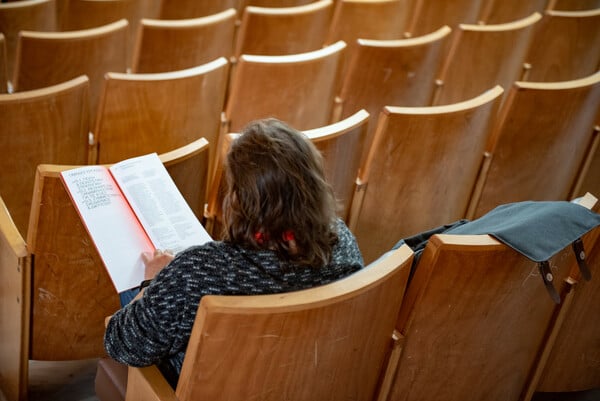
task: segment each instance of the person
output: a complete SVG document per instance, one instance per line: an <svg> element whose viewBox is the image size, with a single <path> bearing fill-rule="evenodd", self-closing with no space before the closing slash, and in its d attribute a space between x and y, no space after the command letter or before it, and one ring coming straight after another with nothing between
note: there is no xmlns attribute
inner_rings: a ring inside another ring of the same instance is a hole
<svg viewBox="0 0 600 401"><path fill-rule="evenodd" d="M232 143L225 162L226 193L223 202L223 240L189 248L174 257L163 252L145 256L147 275L151 276L158 272L147 287L131 302L115 313L107 323L104 342L108 355L122 363L138 367L156 364L171 384L175 388L199 303L204 294L245 295L279 293L304 289L329 283L347 276L363 267L364 263L354 236L341 219L336 217L336 204L332 189L325 179L321 155L311 142L301 133L275 118L251 122Z"/></svg>

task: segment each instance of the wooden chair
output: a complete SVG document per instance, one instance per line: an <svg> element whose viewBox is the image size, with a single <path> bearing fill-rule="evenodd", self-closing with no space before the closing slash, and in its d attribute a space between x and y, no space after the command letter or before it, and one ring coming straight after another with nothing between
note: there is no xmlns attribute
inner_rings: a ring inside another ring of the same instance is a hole
<svg viewBox="0 0 600 401"><path fill-rule="evenodd" d="M522 80L537 82L553 82L573 80L583 78L598 71L600 62L600 7L593 10L581 11L561 11L547 10L544 14L542 20L537 24L526 59L528 70Z"/></svg>
<svg viewBox="0 0 600 401"><path fill-rule="evenodd" d="M478 19L478 23L483 24L502 24L520 20L529 16L535 12L543 13L549 0L532 0L524 2L519 0L492 0L483 3L482 6L481 12Z"/></svg>
<svg viewBox="0 0 600 401"><path fill-rule="evenodd" d="M416 0L413 9L409 18L408 31L411 36L418 36L432 32L447 24L453 29L460 24L476 24L478 19L483 2L482 0L458 0L450 2L434 0Z"/></svg>
<svg viewBox="0 0 600 401"><path fill-rule="evenodd" d="M541 19L541 15L536 12L526 18L508 23L495 25L475 25L459 24L448 54L440 71L438 85L432 104L435 105L450 104L470 99L488 88L497 85L507 88L522 76L525 57L528 50L535 24Z"/></svg>
<svg viewBox="0 0 600 401"><path fill-rule="evenodd" d="M0 163L2 174L0 180L0 192L20 232L25 235L31 207L31 197L37 164L45 163L82 164L87 163L89 122L89 81L84 75L70 81L46 88L18 93L0 95L0 147L3 153Z"/></svg>
<svg viewBox="0 0 600 401"><path fill-rule="evenodd" d="M224 132L238 132L250 121L266 117L277 117L297 129L303 130L315 128L331 123L335 96L338 94L341 81L338 72L346 44L341 41L316 51L293 55L269 56L242 55L238 61L233 75L226 107Z"/></svg>
<svg viewBox="0 0 600 401"><path fill-rule="evenodd" d="M231 8L235 8L238 9L238 0L204 0L200 1L196 0L162 0L158 19L162 20L185 19L193 19L213 15L224 11Z"/></svg>
<svg viewBox="0 0 600 401"><path fill-rule="evenodd" d="M339 207L338 216L347 221L354 190L355 180L358 174L362 144L365 139L367 126L370 116L363 108L351 116L338 122L325 126L303 132L314 143L323 156L325 177L333 188ZM222 203L225 189L223 165L232 141L240 134L230 133L225 136L218 154L214 175L208 191L207 202L204 215L207 229L213 238L221 238L222 220Z"/></svg>
<svg viewBox="0 0 600 401"><path fill-rule="evenodd" d="M262 7L248 6L244 9L239 30L237 34L235 49L235 56L238 57L243 54L262 55L283 55L303 53L320 49L326 44L326 37L331 21L333 10L333 0L320 0L309 4L292 7Z"/></svg>
<svg viewBox="0 0 600 401"><path fill-rule="evenodd" d="M201 300L177 388L173 391L155 366L143 368L129 368L126 400L131 401L152 400L248 400L249 395L261 399L312 400L371 400L375 395L380 373L391 343L392 330L402 299L413 251L404 246L353 275L324 286L285 294L243 296L205 296Z"/></svg>
<svg viewBox="0 0 600 401"><path fill-rule="evenodd" d="M599 326L589 317L596 316L600 311L600 281L597 276L600 272L600 241L597 241L592 249L586 248L586 259L592 274L592 280L588 282L582 279L579 269L574 268L563 284L563 297L565 305L569 305L567 313L557 313L557 330L553 331L547 349L543 366L536 389L540 392L566 392L587 390L600 388L600 367L597 362L600 351L600 346L597 340L600 336Z"/></svg>
<svg viewBox="0 0 600 401"><path fill-rule="evenodd" d="M345 41L349 46L353 46L358 38L377 40L388 40L403 39L407 30L408 16L411 3L415 0L336 0L335 10L328 38L328 44L341 40Z"/></svg>
<svg viewBox="0 0 600 401"><path fill-rule="evenodd" d="M28 375L28 360L53 361L79 360L105 356L103 342L105 317L114 313L119 307L119 298L96 250L60 178L60 172L78 166L40 165L37 170L31 217L26 242L6 215L6 207L0 207L0 225L2 232L0 243L2 247L0 276L2 288L0 325L0 361L0 384L9 401L27 401ZM159 156L180 189L180 178L189 179L179 174L202 166L202 160L206 160L207 142L202 139L184 148ZM202 189L205 183L200 181L196 184ZM6 243L12 246L13 250L8 250Z"/></svg>
<svg viewBox="0 0 600 401"><path fill-rule="evenodd" d="M501 204L525 200L569 200L579 170L588 153L600 101L600 71L580 80L552 83L516 82L507 97L499 116L489 147L491 153L486 163L480 184L474 193L468 214L469 218L480 216Z"/></svg>
<svg viewBox="0 0 600 401"><path fill-rule="evenodd" d="M217 145L228 75L228 61L223 57L203 65L182 71L152 74L130 74L108 73L98 111L98 117L94 132L98 147L97 163L110 163L152 152L165 153L203 137L214 147L209 152L212 166Z"/></svg>
<svg viewBox="0 0 600 401"><path fill-rule="evenodd" d="M7 66L6 61L7 61L6 50L6 43L4 35L0 32L0 93L8 93L8 78L6 66Z"/></svg>
<svg viewBox="0 0 600 401"><path fill-rule="evenodd" d="M102 27L70 32L42 32L22 31L19 38L13 84L15 92L41 88L59 83L83 74L87 75L90 81L90 102L91 118L93 122L100 95L105 73L110 71L117 72L125 72L127 67L127 37L128 21L121 20Z"/></svg>
<svg viewBox="0 0 600 401"><path fill-rule="evenodd" d="M362 108L366 109L372 117L369 122L368 133L362 149L363 162L372 143L378 115L385 105L417 107L429 105L434 89L436 75L443 60L442 50L451 32L450 27L443 27L434 33L415 38L392 40L378 40L358 39L347 67L335 112L341 118L346 118Z"/></svg>
<svg viewBox="0 0 600 401"><path fill-rule="evenodd" d="M545 345L546 335L553 325L553 317L556 306L548 294L536 263L488 235L461 235L437 234L430 238L421 256L407 289L396 327L400 341L388 370L390 382L389 395L379 400L418 400L481 401L527 400L532 376L538 365L540 353ZM558 283L565 279L576 262L572 250L570 245L551 259L553 282ZM596 229L583 238L589 250L597 240L600 230ZM565 366L560 366L560 373L565 373Z"/></svg>
<svg viewBox="0 0 600 401"><path fill-rule="evenodd" d="M201 65L222 57L229 59L233 54L236 13L235 9L231 8L222 12L209 16L192 19L178 20L164 20L142 19L139 27L133 55L132 73L156 73L183 70Z"/></svg>
<svg viewBox="0 0 600 401"><path fill-rule="evenodd" d="M56 15L56 4L55 0L26 0L0 4L0 32L4 33L6 44L6 64L9 81L12 81L14 72L14 66L16 58L16 51L19 32L23 30L44 31L53 31L57 30Z"/></svg>
<svg viewBox="0 0 600 401"><path fill-rule="evenodd" d="M355 235L366 263L375 259L401 239L459 219L465 216L473 188L476 182L488 139L503 91L501 87L497 86L471 100L451 105L426 107L398 107L386 106L380 115L374 140L365 163L361 168L353 201L349 226Z"/></svg>

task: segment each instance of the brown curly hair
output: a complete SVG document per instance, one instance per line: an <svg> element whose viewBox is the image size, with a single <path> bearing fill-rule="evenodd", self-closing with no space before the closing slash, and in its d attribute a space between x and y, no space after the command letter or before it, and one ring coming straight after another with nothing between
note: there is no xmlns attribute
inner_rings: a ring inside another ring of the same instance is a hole
<svg viewBox="0 0 600 401"><path fill-rule="evenodd" d="M223 203L224 240L254 249L274 249L281 258L298 264L319 267L328 264L337 236L335 231L336 205L333 190L324 177L322 156L312 143L305 135L276 119L265 119L250 123L233 142L227 156L225 165L227 188Z"/></svg>

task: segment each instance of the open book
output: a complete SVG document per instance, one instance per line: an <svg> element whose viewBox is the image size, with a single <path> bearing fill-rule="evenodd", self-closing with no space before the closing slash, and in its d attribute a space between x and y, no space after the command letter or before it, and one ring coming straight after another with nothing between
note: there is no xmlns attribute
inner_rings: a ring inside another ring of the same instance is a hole
<svg viewBox="0 0 600 401"><path fill-rule="evenodd" d="M118 292L138 286L144 278L145 267L141 258L142 251L152 252L156 249L169 250L175 254L192 245L200 245L212 239L189 207L157 155L151 154L116 163L109 168L98 165L92 165L61 172L61 178L93 241Z"/></svg>

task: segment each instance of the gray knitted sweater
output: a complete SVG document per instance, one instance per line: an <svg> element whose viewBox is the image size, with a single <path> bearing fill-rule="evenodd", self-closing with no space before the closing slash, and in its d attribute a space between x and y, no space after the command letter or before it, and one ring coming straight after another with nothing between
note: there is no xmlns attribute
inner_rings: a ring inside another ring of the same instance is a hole
<svg viewBox="0 0 600 401"><path fill-rule="evenodd" d="M114 314L107 326L104 341L106 351L114 359L125 364L135 366L161 365L170 364L179 374L201 296L210 294L241 295L278 293L298 290L325 284L346 276L363 267L363 260L353 235L342 221L338 220L338 241L333 250L332 258L329 264L319 269L295 266L279 260L275 252L250 250L234 245L218 241L190 248L182 252L154 278L140 299L129 304Z"/></svg>

